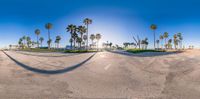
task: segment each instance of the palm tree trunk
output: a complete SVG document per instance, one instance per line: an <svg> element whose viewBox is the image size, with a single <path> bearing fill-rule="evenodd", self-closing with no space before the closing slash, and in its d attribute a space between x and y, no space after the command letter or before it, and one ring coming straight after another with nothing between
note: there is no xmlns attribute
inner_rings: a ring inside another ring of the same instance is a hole
<svg viewBox="0 0 200 99"><path fill-rule="evenodd" d="M38 35L37 36L37 46L39 49L39 46Z"/></svg>
<svg viewBox="0 0 200 99"><path fill-rule="evenodd" d="M72 42L70 42L71 44L71 50L72 48Z"/></svg>
<svg viewBox="0 0 200 99"><path fill-rule="evenodd" d="M180 49L182 49L182 40L180 40L180 44L178 45L180 45Z"/></svg>
<svg viewBox="0 0 200 99"><path fill-rule="evenodd" d="M155 29L154 31L154 50L155 48L155 44L156 40Z"/></svg>
<svg viewBox="0 0 200 99"><path fill-rule="evenodd" d="M86 50L88 50L88 29L89 31L88 27L88 23L87 26L87 45L86 43L87 47L86 45Z"/></svg>
<svg viewBox="0 0 200 99"><path fill-rule="evenodd" d="M140 41L139 39L138 43L139 49L141 48Z"/></svg>
<svg viewBox="0 0 200 99"><path fill-rule="evenodd" d="M167 46L166 45L166 37L165 40L165 46L164 44L165 48L165 50Z"/></svg>
<svg viewBox="0 0 200 99"><path fill-rule="evenodd" d="M82 38L83 34L81 34L81 37L80 48L82 47L82 42L83 36Z"/></svg>
<svg viewBox="0 0 200 99"><path fill-rule="evenodd" d="M42 46L42 41L41 43L41 48Z"/></svg>
<svg viewBox="0 0 200 99"><path fill-rule="evenodd" d="M72 36L72 31L71 34L71 40L70 38L71 48L72 51L72 43L74 42L71 42L72 39L73 41Z"/></svg>
<svg viewBox="0 0 200 99"><path fill-rule="evenodd" d="M97 42L97 50L99 50L99 39Z"/></svg>
<svg viewBox="0 0 200 99"><path fill-rule="evenodd" d="M26 44L25 40L24 39L24 48Z"/></svg>
<svg viewBox="0 0 200 99"><path fill-rule="evenodd" d="M76 42L74 37L74 39L74 50L75 48L75 44Z"/></svg>
<svg viewBox="0 0 200 99"><path fill-rule="evenodd" d="M50 32L48 28L48 38L49 40L48 49L50 49Z"/></svg>
<svg viewBox="0 0 200 99"><path fill-rule="evenodd" d="M182 40L181 41L181 49L183 49Z"/></svg>

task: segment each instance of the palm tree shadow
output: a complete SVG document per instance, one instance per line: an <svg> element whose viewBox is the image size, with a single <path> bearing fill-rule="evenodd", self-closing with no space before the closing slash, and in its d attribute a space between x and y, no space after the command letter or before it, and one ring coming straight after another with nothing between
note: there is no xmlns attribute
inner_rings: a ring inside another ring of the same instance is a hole
<svg viewBox="0 0 200 99"><path fill-rule="evenodd" d="M162 56L176 54L182 53L183 51L169 52L150 52L136 53L135 54L133 53L122 51L109 51L109 52L122 55L129 56L143 57L151 57Z"/></svg>
<svg viewBox="0 0 200 99"><path fill-rule="evenodd" d="M60 74L68 72L73 70L81 66L88 61L95 55L97 54L95 53L85 60L77 64L63 69L55 70L46 70L35 68L32 67L24 64L18 61L9 55L5 52L4 51L2 52L6 55L18 65L22 67L27 70L37 73L44 74Z"/></svg>

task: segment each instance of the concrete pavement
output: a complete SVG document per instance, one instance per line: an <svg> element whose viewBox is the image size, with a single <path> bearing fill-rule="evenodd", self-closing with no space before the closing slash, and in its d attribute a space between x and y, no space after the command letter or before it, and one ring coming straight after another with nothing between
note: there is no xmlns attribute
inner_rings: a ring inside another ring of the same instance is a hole
<svg viewBox="0 0 200 99"><path fill-rule="evenodd" d="M145 55L129 55L117 53L105 52L100 52L95 55L89 60L76 69L58 74L46 74L36 73L25 69L21 67L5 55L4 53L0 52L0 97L7 99L13 98L22 99L32 98L41 99L52 99L59 98L63 99L76 98L100 98L104 99L111 98L139 99L199 99L200 95L200 79L199 81L200 73L200 51L196 50L194 51L188 51L183 53L152 56L156 53L148 53L149 57L148 56L142 57ZM44 57L35 55L27 55L10 51L5 53L7 53L15 59L22 63L35 68L46 70L57 70L66 68L81 62L85 60L90 57L93 53L80 54L76 55L69 56L55 57Z"/></svg>

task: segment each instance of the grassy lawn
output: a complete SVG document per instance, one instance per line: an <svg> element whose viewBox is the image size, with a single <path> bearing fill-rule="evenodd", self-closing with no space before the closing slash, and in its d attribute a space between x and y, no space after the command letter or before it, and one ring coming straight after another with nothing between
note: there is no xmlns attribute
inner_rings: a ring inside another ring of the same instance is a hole
<svg viewBox="0 0 200 99"><path fill-rule="evenodd" d="M24 49L21 49L21 51L25 51L34 52L63 52L63 50L51 49L46 49L32 48L28 48Z"/></svg>
<svg viewBox="0 0 200 99"><path fill-rule="evenodd" d="M146 49L148 50L136 49L128 49L125 51L132 53L137 53L150 52L166 52L163 50L150 50Z"/></svg>
<svg viewBox="0 0 200 99"><path fill-rule="evenodd" d="M94 52L98 52L95 50L66 50L63 52L68 53L83 53Z"/></svg>

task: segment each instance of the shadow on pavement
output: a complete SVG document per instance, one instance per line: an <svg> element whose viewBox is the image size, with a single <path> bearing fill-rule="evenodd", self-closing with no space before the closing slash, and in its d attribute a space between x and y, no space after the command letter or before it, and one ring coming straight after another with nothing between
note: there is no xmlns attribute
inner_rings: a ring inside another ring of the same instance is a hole
<svg viewBox="0 0 200 99"><path fill-rule="evenodd" d="M79 55L84 53L76 54L71 54L71 53L67 55L60 55L56 56L50 55L37 55L25 53L17 51L16 52L16 53L23 54L23 55L32 56L45 57L65 57Z"/></svg>
<svg viewBox="0 0 200 99"><path fill-rule="evenodd" d="M73 70L79 67L88 61L95 55L97 54L95 53L85 60L77 64L63 69L57 70L46 70L35 68L32 67L24 64L18 61L6 53L7 52L1 51L6 55L17 64L27 70L38 73L43 74L59 74L68 72Z"/></svg>

